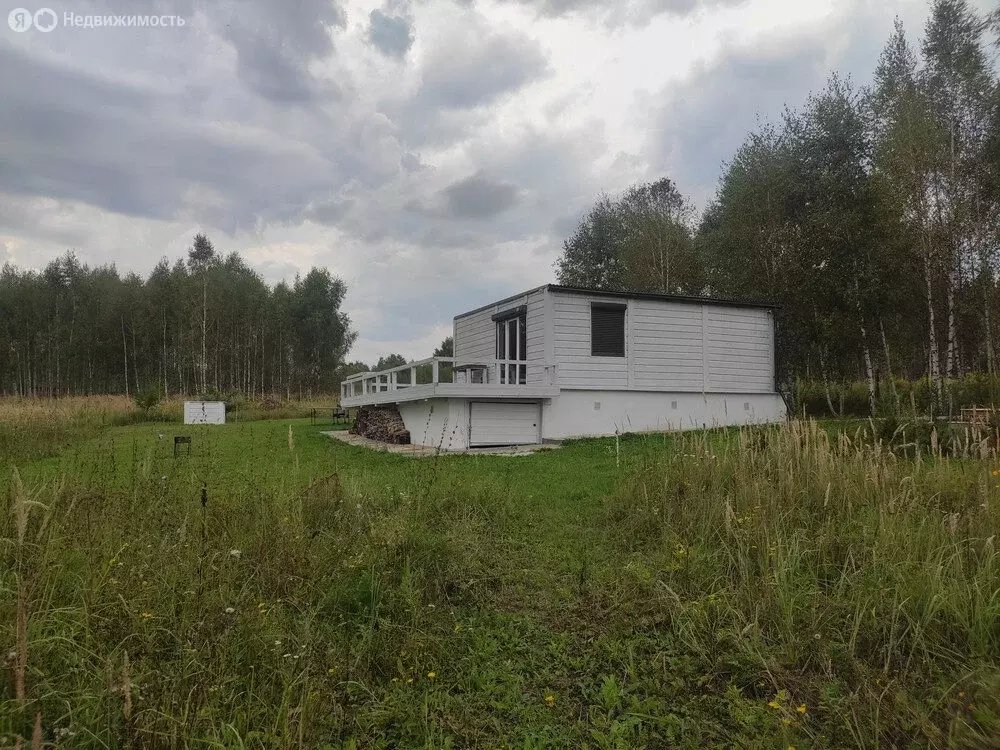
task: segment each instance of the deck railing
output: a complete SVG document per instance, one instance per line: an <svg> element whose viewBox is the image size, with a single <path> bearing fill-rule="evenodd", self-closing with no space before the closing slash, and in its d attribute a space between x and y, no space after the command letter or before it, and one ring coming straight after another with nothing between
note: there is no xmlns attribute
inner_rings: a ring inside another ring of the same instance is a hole
<svg viewBox="0 0 1000 750"><path fill-rule="evenodd" d="M341 398L356 398L426 385L448 384L517 386L527 384L529 368L542 367L542 384L555 385L555 365L521 360L484 360L473 363L464 362L456 366L455 357L432 357L379 371L360 373L346 378L341 385Z"/></svg>

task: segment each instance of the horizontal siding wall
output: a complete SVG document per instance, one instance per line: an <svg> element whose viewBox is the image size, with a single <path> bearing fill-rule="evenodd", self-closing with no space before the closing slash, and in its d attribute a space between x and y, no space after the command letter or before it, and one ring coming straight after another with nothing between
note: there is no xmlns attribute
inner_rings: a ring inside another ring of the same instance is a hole
<svg viewBox="0 0 1000 750"><path fill-rule="evenodd" d="M698 305L642 300L634 300L629 303L630 338L632 343L633 387L642 390L702 391L703 386L703 341L702 308Z"/></svg>
<svg viewBox="0 0 1000 750"><path fill-rule="evenodd" d="M545 380L544 366L546 358L545 353L545 290L539 290L528 295L526 303L527 309L527 343L526 354L528 362L526 379L528 384L541 383Z"/></svg>
<svg viewBox="0 0 1000 750"><path fill-rule="evenodd" d="M626 357L591 357L591 346L590 309L593 302L607 301L606 298L554 292L550 292L553 296L553 315L554 355L558 370L559 383L561 387L624 389L628 387L628 340L626 340Z"/></svg>
<svg viewBox="0 0 1000 750"><path fill-rule="evenodd" d="M706 307L708 389L717 392L769 392L775 390L774 377L773 320L769 310Z"/></svg>
<svg viewBox="0 0 1000 750"><path fill-rule="evenodd" d="M456 318L454 322L454 349L456 359L463 361L490 361L496 359L496 323L491 319L493 315L524 305L527 307L527 341L526 352L528 363L526 379L528 384L542 383L544 378L545 344L544 306L545 290L537 290L527 294L463 317Z"/></svg>
<svg viewBox="0 0 1000 750"><path fill-rule="evenodd" d="M616 358L591 356L590 310L592 303L609 301L606 297L552 291L553 329L553 348L560 386L564 388L651 391L735 393L774 393L773 317L770 310L648 299L612 300L626 303L626 357Z"/></svg>

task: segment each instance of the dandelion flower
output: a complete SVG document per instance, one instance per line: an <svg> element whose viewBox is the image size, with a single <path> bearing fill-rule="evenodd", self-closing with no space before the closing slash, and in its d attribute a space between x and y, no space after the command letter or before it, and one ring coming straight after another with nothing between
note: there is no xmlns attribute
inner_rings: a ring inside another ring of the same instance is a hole
<svg viewBox="0 0 1000 750"><path fill-rule="evenodd" d="M427 673L427 675L428 679L432 680L436 679L436 672L432 671L431 671Z"/></svg>
<svg viewBox="0 0 1000 750"><path fill-rule="evenodd" d="M963 691L961 691L958 693L958 697L963 698L964 698L965 694L965 692Z"/></svg>
<svg viewBox="0 0 1000 750"><path fill-rule="evenodd" d="M555 700L555 696L553 695L547 695L545 698L545 702L547 706L551 707L554 706Z"/></svg>
<svg viewBox="0 0 1000 750"><path fill-rule="evenodd" d="M771 700L767 705L771 708L777 710L781 708L780 704L775 700Z"/></svg>
<svg viewBox="0 0 1000 750"><path fill-rule="evenodd" d="M807 712L807 708L806 704L803 703L797 707L796 711L801 714L805 714Z"/></svg>
<svg viewBox="0 0 1000 750"><path fill-rule="evenodd" d="M991 472L992 474L992 476L996 477L1000 476L1000 469L995 469Z"/></svg>
<svg viewBox="0 0 1000 750"><path fill-rule="evenodd" d="M413 682L413 678L408 678L407 680L407 684L412 684Z"/></svg>
<svg viewBox="0 0 1000 750"><path fill-rule="evenodd" d="M149 612L143 612L141 616L145 619L151 619L153 616L153 614Z"/></svg>
<svg viewBox="0 0 1000 750"><path fill-rule="evenodd" d="M454 632L459 632L461 628L461 624L460 623L456 623L454 627Z"/></svg>

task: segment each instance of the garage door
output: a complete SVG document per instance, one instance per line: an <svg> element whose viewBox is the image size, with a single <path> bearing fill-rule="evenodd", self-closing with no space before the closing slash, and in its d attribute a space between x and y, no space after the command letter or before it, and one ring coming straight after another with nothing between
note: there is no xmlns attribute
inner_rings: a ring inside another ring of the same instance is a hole
<svg viewBox="0 0 1000 750"><path fill-rule="evenodd" d="M533 444L540 442L540 403L517 403L473 402L470 407L470 445L475 446Z"/></svg>

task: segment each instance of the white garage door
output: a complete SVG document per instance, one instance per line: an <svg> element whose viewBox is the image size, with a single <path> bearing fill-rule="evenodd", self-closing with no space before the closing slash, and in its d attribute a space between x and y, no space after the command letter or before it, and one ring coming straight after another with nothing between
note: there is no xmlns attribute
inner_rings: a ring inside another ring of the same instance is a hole
<svg viewBox="0 0 1000 750"><path fill-rule="evenodd" d="M540 405L536 403L517 403L473 402L470 406L471 429L470 434L470 446L537 444L540 440Z"/></svg>

